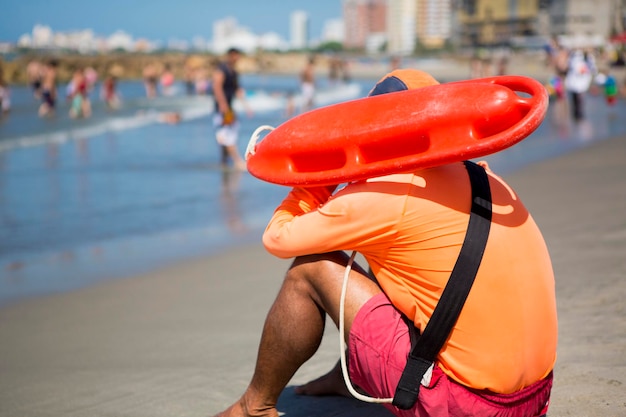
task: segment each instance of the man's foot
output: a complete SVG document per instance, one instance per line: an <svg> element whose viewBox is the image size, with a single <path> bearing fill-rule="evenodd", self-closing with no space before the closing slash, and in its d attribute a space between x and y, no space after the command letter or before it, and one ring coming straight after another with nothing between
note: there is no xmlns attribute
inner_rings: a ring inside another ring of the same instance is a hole
<svg viewBox="0 0 626 417"><path fill-rule="evenodd" d="M213 417L277 417L279 416L276 408L262 408L257 410L253 410L246 406L245 399L242 397L241 399L232 405L227 409L216 415Z"/></svg>
<svg viewBox="0 0 626 417"><path fill-rule="evenodd" d="M344 381L340 363L338 363L331 371L324 375L303 385L299 386L295 388L295 393L300 395L317 396L328 396L333 395L337 396L352 397Z"/></svg>

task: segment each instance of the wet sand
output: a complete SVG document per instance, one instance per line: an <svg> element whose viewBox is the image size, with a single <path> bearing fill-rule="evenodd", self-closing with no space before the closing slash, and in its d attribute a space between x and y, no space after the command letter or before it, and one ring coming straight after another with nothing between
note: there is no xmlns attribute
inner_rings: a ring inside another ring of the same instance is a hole
<svg viewBox="0 0 626 417"><path fill-rule="evenodd" d="M224 408L237 398L251 377L263 320L290 262L273 258L258 244L215 256L186 262L140 276L105 282L95 287L23 301L0 309L0 416L135 416L208 416ZM626 136L597 143L592 147L534 165L506 177L530 209L544 233L552 255L556 275L560 327L558 356L550 416L626 416L626 303L626 168ZM279 410L289 417L318 416L390 416L384 409L343 398L311 398L295 396L291 385L280 398ZM329 324L326 337L316 356L295 375L292 384L302 383L328 370L338 358L337 330Z"/></svg>

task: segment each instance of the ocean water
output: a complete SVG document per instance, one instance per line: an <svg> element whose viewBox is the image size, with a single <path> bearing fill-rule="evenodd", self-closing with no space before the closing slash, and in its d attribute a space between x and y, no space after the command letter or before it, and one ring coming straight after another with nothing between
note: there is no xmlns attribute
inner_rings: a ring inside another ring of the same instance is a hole
<svg viewBox="0 0 626 417"><path fill-rule="evenodd" d="M124 103L118 111L108 111L98 96L98 85L92 93L93 117L74 121L68 115L69 105L61 102L54 118L37 117L38 104L27 87L12 87L12 112L0 120L0 304L58 291L66 291L90 285L101 280L133 275L189 258L218 253L228 248L259 241L263 230L274 209L288 191L286 187L265 183L247 173L221 169L211 119L213 104L211 97L185 95L181 84L174 95L147 100L141 82L123 82L118 86ZM511 148L486 158L494 171L504 175L540 160L553 157L607 138L626 133L626 104L623 100L609 109L601 96L589 94L586 101L587 119L580 124L558 117L552 105L541 126L525 140ZM242 111L239 149L242 154L253 131L260 125L277 125L286 120L287 92L297 92L298 82L296 77L245 75L242 80L253 115L247 118ZM321 79L315 103L320 106L365 96L375 81L363 79L344 84L333 84ZM178 112L183 119L175 125L162 123L160 116L165 112ZM294 100L297 108L300 98L296 93Z"/></svg>

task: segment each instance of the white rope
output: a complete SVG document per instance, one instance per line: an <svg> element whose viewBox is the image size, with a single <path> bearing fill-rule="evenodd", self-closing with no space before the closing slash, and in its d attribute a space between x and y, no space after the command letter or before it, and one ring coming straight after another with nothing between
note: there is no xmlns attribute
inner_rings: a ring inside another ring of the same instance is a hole
<svg viewBox="0 0 626 417"><path fill-rule="evenodd" d="M252 134L247 146L245 154L245 160L248 160L249 155L254 155L255 153L256 144L259 138L262 131L267 130L271 131L274 130L274 127L267 125L262 125L257 128Z"/></svg>
<svg viewBox="0 0 626 417"><path fill-rule="evenodd" d="M341 365L343 376L346 386L351 394L357 399L369 403L392 403L393 398L376 398L363 395L357 392L352 385L350 379L347 368L346 357L346 350L344 333L345 303L349 274L357 252L353 251L345 270L340 301L339 322L340 355L341 361Z"/></svg>

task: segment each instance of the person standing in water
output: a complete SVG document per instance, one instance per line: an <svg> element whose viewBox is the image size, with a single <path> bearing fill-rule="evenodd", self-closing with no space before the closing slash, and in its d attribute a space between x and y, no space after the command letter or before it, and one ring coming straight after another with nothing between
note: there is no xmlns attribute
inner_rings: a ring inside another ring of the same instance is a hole
<svg viewBox="0 0 626 417"><path fill-rule="evenodd" d="M68 93L68 98L71 104L69 114L71 118L87 118L91 116L91 105L88 93L88 82L83 68L79 68L74 73Z"/></svg>
<svg viewBox="0 0 626 417"><path fill-rule="evenodd" d="M581 50L574 50L570 55L567 74L564 81L565 88L571 98L572 106L572 117L577 122L584 119L584 97L592 82L594 75L587 59Z"/></svg>
<svg viewBox="0 0 626 417"><path fill-rule="evenodd" d="M246 166L245 162L238 152L237 143L239 132L239 123L236 115L233 109L233 102L236 97L242 99L245 105L245 93L239 83L239 75L236 66L242 54L240 50L236 48L230 48L227 52L225 60L219 63L213 74L212 80L215 103L215 111L213 120L216 131L216 139L221 149L221 163L224 168L228 165L228 160L231 159L236 169L241 170L246 170ZM247 108L248 114L252 113Z"/></svg>
<svg viewBox="0 0 626 417"><path fill-rule="evenodd" d="M108 109L114 110L120 108L120 98L117 92L117 81L114 75L108 74L103 82L101 90L101 96L105 103Z"/></svg>
<svg viewBox="0 0 626 417"><path fill-rule="evenodd" d="M314 68L315 60L312 56L308 60L306 65L300 75L300 79L302 99L302 111L304 112L312 109L314 105L315 85L315 81Z"/></svg>
<svg viewBox="0 0 626 417"><path fill-rule="evenodd" d="M42 89L42 83L43 75L45 70L45 66L41 62L37 60L33 60L28 63L26 70L28 81L33 91L33 95L37 100L41 99Z"/></svg>
<svg viewBox="0 0 626 417"><path fill-rule="evenodd" d="M54 112L57 98L57 89L56 82L58 61L52 60L44 67L41 84L41 98L42 102L38 112L41 117L50 115Z"/></svg>
<svg viewBox="0 0 626 417"><path fill-rule="evenodd" d="M146 97L150 99L156 98L157 94L158 74L156 67L153 63L148 63L144 68L142 72L143 80L146 93Z"/></svg>
<svg viewBox="0 0 626 417"><path fill-rule="evenodd" d="M4 115L9 113L11 105L10 102L10 91L8 83L4 78L4 74L2 66L0 66L0 118Z"/></svg>

